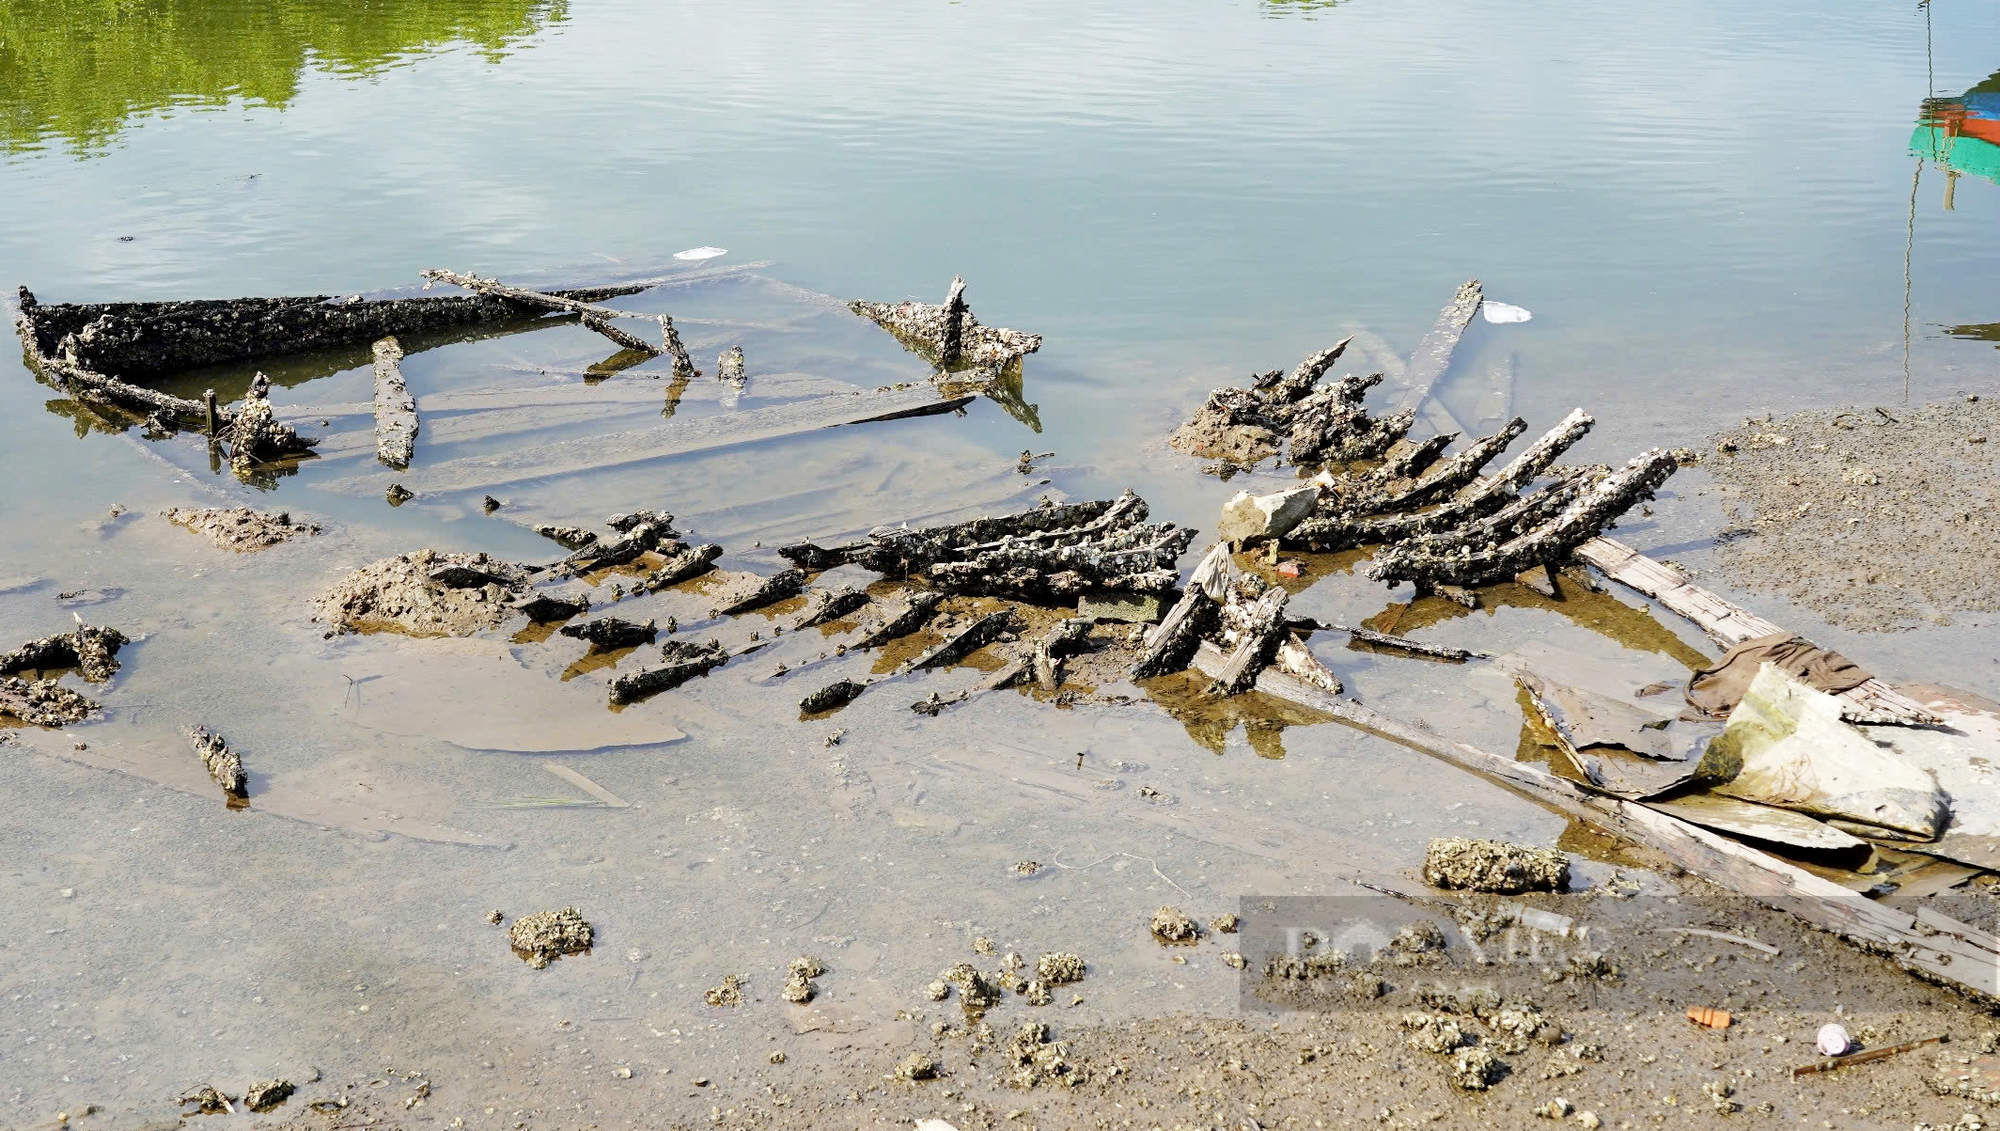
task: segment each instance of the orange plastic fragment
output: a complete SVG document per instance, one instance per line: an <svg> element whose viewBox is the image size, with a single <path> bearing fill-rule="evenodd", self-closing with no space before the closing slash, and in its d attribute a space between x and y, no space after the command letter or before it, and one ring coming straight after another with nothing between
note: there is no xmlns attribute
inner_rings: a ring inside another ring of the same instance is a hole
<svg viewBox="0 0 2000 1131"><path fill-rule="evenodd" d="M1687 1016L1690 1021L1702 1026L1714 1029L1728 1029L1732 1022L1732 1016L1728 1011L1714 1007L1702 1006L1695 1006L1688 1009Z"/></svg>

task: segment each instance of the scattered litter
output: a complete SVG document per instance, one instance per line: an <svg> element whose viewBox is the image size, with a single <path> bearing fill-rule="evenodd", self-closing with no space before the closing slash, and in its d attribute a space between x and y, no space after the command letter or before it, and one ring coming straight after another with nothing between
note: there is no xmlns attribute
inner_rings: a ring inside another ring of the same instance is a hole
<svg viewBox="0 0 2000 1131"><path fill-rule="evenodd" d="M1481 314L1487 322L1496 324L1519 323L1530 321L1533 317L1530 311L1518 306L1487 299L1481 302Z"/></svg>
<svg viewBox="0 0 2000 1131"><path fill-rule="evenodd" d="M1692 1022L1703 1027L1720 1030L1730 1028L1732 1021L1732 1017L1729 1011L1715 1007L1703 1006L1693 1006L1688 1009L1686 1016Z"/></svg>
<svg viewBox="0 0 2000 1131"><path fill-rule="evenodd" d="M702 246L675 253L673 257L678 260L685 261L701 261L727 255L727 250L722 248L710 246Z"/></svg>
<svg viewBox="0 0 2000 1131"><path fill-rule="evenodd" d="M1816 1036L1815 1046L1823 1056L1838 1057L1846 1054L1852 1046L1851 1038L1843 1026L1836 1023L1830 1023L1821 1027Z"/></svg>

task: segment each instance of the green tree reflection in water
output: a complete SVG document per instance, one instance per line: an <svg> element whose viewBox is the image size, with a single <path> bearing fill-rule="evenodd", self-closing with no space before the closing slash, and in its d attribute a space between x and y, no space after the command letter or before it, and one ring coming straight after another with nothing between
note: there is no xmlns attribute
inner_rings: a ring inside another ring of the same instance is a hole
<svg viewBox="0 0 2000 1131"><path fill-rule="evenodd" d="M471 43L496 62L512 47L567 17L567 0L0 0L0 151L14 153L41 148L59 138L80 154L104 147L134 115L175 107L222 107L235 102L283 108L295 97L308 64L330 73L365 77L416 53L455 43Z"/></svg>

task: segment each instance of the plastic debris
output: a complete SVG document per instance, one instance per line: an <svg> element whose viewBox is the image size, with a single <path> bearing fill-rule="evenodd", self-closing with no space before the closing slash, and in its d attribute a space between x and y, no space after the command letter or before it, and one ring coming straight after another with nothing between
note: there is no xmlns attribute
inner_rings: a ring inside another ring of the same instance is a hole
<svg viewBox="0 0 2000 1131"><path fill-rule="evenodd" d="M1691 1022L1709 1028L1721 1030L1729 1028L1732 1022L1732 1016L1728 1011L1715 1007L1696 1006L1688 1008L1687 1017Z"/></svg>
<svg viewBox="0 0 2000 1131"><path fill-rule="evenodd" d="M702 246L675 253L673 257L678 260L687 261L700 261L715 258L727 254L727 249L710 246Z"/></svg>
<svg viewBox="0 0 2000 1131"><path fill-rule="evenodd" d="M1830 1023L1821 1027L1816 1037L1816 1048L1824 1055L1830 1057L1842 1056L1847 1053L1851 1046L1851 1039L1844 1027L1836 1023Z"/></svg>
<svg viewBox="0 0 2000 1131"><path fill-rule="evenodd" d="M1522 307L1490 300L1484 300L1481 305L1481 313L1486 322L1498 324L1529 322L1533 316L1531 312Z"/></svg>

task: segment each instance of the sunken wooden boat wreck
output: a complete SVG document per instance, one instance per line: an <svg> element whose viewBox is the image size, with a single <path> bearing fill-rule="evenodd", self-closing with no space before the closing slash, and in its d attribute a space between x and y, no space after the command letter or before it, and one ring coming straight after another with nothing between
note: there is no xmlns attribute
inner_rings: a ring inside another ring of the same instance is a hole
<svg viewBox="0 0 2000 1131"><path fill-rule="evenodd" d="M227 428L237 414L226 406L210 406L145 386L145 381L198 368L338 347L364 346L383 338L549 314L548 307L493 293L366 300L323 295L153 302L44 303L22 285L16 324L27 364L39 376L79 400L126 410L168 427ZM549 291L545 293L584 304L643 291L643 284Z"/></svg>

